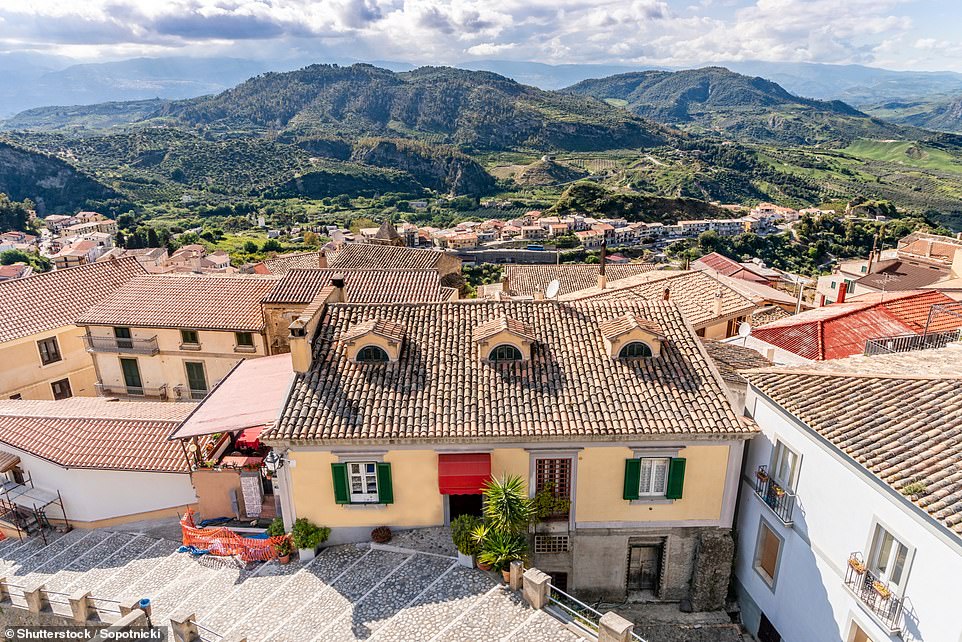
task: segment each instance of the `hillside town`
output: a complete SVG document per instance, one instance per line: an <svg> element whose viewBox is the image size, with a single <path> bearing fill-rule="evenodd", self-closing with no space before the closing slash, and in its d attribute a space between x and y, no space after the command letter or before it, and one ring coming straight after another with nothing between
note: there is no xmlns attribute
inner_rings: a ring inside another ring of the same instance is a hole
<svg viewBox="0 0 962 642"><path fill-rule="evenodd" d="M962 372L962 240L918 232L815 280L769 267L761 261L709 253L687 264L630 260L611 248L714 230L722 235L793 223L798 211L760 206L744 217L663 225L540 214L434 230L390 223L337 237L316 251L282 254L240 267L202 245L131 250L115 246L116 222L92 212L46 218L43 235L5 233L4 248L48 252L55 270L3 274L0 391L0 561L0 596L17 611L80 625L134 621L144 613L180 640L689 640L695 628L722 642L756 640L868 640L953 640L962 632L937 578L962 567L958 430L958 388ZM600 253L598 263L517 262L503 265L500 280L467 292L462 269L476 260L465 251L518 238L526 246L571 234Z"/></svg>

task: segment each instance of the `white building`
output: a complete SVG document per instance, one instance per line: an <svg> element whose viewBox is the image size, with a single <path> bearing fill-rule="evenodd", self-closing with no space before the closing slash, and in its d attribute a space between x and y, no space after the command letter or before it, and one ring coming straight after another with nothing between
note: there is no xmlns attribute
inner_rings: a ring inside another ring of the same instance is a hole
<svg viewBox="0 0 962 642"><path fill-rule="evenodd" d="M962 622L954 581L962 572L962 439L962 407L959 403L962 378L962 345L954 344L942 349L846 359L750 372L746 407L763 432L749 444L739 506L736 581L744 624L762 642L884 642L893 641L958 642L962 637Z"/></svg>

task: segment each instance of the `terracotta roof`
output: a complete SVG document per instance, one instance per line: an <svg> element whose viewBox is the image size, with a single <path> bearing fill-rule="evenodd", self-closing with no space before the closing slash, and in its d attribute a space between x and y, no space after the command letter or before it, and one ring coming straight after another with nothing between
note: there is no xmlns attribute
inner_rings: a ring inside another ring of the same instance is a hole
<svg viewBox="0 0 962 642"><path fill-rule="evenodd" d="M727 276L709 269L704 269L707 273L751 300L757 305L762 305L771 302L794 306L797 298L788 293L769 286L761 282L751 281L736 277ZM803 302L803 308L809 308L808 304Z"/></svg>
<svg viewBox="0 0 962 642"><path fill-rule="evenodd" d="M603 336L610 340L636 329L640 329L664 340L664 333L659 325L639 315L626 314L600 323L600 330Z"/></svg>
<svg viewBox="0 0 962 642"><path fill-rule="evenodd" d="M24 278L0 282L0 300L4 310L0 317L0 342L10 341L37 333L71 325L79 315L135 276L144 274L146 270L133 258L121 258L115 262L97 263L29 276Z"/></svg>
<svg viewBox="0 0 962 642"><path fill-rule="evenodd" d="M763 325L792 316L792 314L779 306L771 305L754 311L751 316L750 320L750 324L754 327Z"/></svg>
<svg viewBox="0 0 962 642"><path fill-rule="evenodd" d="M395 343L400 343L403 339L405 334L403 325L381 319L370 319L351 326L341 335L341 341L348 342L365 335L370 334L375 334Z"/></svg>
<svg viewBox="0 0 962 642"><path fill-rule="evenodd" d="M946 348L867 357L859 357L803 366L773 368L745 374L751 384L859 464L868 472L902 493L906 486L918 482L925 490L907 498L956 534L962 536L962 454L962 363L962 346L956 344Z"/></svg>
<svg viewBox="0 0 962 642"><path fill-rule="evenodd" d="M392 241L401 239L394 224L387 220L383 221L374 237L379 240L388 240Z"/></svg>
<svg viewBox="0 0 962 642"><path fill-rule="evenodd" d="M732 288L705 272L697 271L656 271L625 278L609 284L604 290L595 287L561 296L562 300L597 300L628 299L663 300L665 288L669 290L669 299L674 301L690 323L697 329L730 318L750 314L755 307L753 302Z"/></svg>
<svg viewBox="0 0 962 642"><path fill-rule="evenodd" d="M308 373L297 375L277 426L263 437L277 441L370 442L507 442L535 438L541 441L589 440L618 441L634 438L752 436L754 428L740 420L729 403L721 379L679 311L670 303L633 300L594 302L455 302L435 304L329 305L314 345L314 365ZM639 315L658 324L667 335L659 358L626 361L609 358L599 328L605 320L628 314ZM483 362L472 339L472 329L506 317L530 325L535 335L530 362L494 365ZM403 325L407 336L396 364L361 364L350 362L341 339L354 325L375 318Z"/></svg>
<svg viewBox="0 0 962 642"><path fill-rule="evenodd" d="M269 274L283 275L294 269L307 269L320 267L320 252L316 251L314 252L296 253L292 254L280 255L272 259L265 259L263 263Z"/></svg>
<svg viewBox="0 0 962 642"><path fill-rule="evenodd" d="M939 237L935 236L930 238L919 238L898 248L899 255L906 254L951 265L956 251L962 248L962 241L948 237Z"/></svg>
<svg viewBox="0 0 962 642"><path fill-rule="evenodd" d="M690 265L694 269L706 269L718 272L724 275L742 280L754 282L764 282L781 277L778 273L770 269L751 263L738 262L716 252L712 252L697 259Z"/></svg>
<svg viewBox="0 0 962 642"><path fill-rule="evenodd" d="M852 298L844 303L825 306L754 328L752 334L757 338L812 360L835 359L863 353L867 339L908 334L920 334L925 330L930 310L934 304L952 304L953 300L938 291L911 291L894 293L873 293ZM962 328L962 315L938 315L934 324L929 326L930 333Z"/></svg>
<svg viewBox="0 0 962 642"><path fill-rule="evenodd" d="M509 265L504 268L509 290L518 296L532 296L537 291L544 292L548 284L553 280L559 280L561 295L597 286L599 264L562 264L560 265ZM619 265L606 265L606 275L610 283L630 276L655 270L657 265L649 263L634 263Z"/></svg>
<svg viewBox="0 0 962 642"><path fill-rule="evenodd" d="M856 281L859 285L878 290L883 290L891 292L918 289L931 284L949 275L949 269L945 267L932 265L924 265L906 261L896 260L891 264L876 272L862 277Z"/></svg>
<svg viewBox="0 0 962 642"><path fill-rule="evenodd" d="M416 302L437 302L451 299L451 289L442 287L439 273L435 270L426 269L414 270L349 270L326 268L322 269L294 269L288 272L265 298L264 303L309 303L321 289L329 285L332 277L337 274L344 275L346 295L348 302L365 303Z"/></svg>
<svg viewBox="0 0 962 642"><path fill-rule="evenodd" d="M32 454L66 468L84 468L187 473L187 464L180 444L166 440L167 436L193 409L195 404L187 403L182 404L155 402L124 402L95 398L73 398L57 401L0 400L0 443Z"/></svg>
<svg viewBox="0 0 962 642"><path fill-rule="evenodd" d="M770 361L753 349L734 344L707 339L701 339L704 345L722 377L727 383L746 384L747 380L738 371L750 369L767 367L773 365Z"/></svg>
<svg viewBox="0 0 962 642"><path fill-rule="evenodd" d="M344 269L436 269L440 261L446 254L440 251L361 243L345 243L336 250L328 251L326 255L328 267Z"/></svg>
<svg viewBox="0 0 962 642"><path fill-rule="evenodd" d="M81 315L77 321L77 325L103 325L151 328L182 328L236 331L260 331L265 325L260 302L278 283L279 277L260 275L179 275L147 275L135 277Z"/></svg>
<svg viewBox="0 0 962 642"><path fill-rule="evenodd" d="M536 340L534 328L529 324L516 319L502 316L476 326L473 331L472 336L475 341L482 341L501 332L506 330L514 334L530 341Z"/></svg>

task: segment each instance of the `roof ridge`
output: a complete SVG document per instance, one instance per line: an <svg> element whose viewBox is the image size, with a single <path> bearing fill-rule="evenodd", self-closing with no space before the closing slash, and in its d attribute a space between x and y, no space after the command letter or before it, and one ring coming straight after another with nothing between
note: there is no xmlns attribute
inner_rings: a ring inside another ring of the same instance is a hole
<svg viewBox="0 0 962 642"><path fill-rule="evenodd" d="M874 379L917 380L921 381L934 380L945 380L949 381L962 380L962 372L956 375L942 374L863 372L852 370L821 370L803 367L799 368L771 367L769 368L759 368L747 369L739 372L746 375L754 375L777 374L845 378Z"/></svg>
<svg viewBox="0 0 962 642"><path fill-rule="evenodd" d="M116 267L118 263L126 263L139 268L143 274L148 274L141 264L132 256L116 258L114 261L95 262L61 269L55 269L44 272L37 272L23 278L0 281L0 288L7 284L15 284L19 285L48 277L52 277L56 275L62 275L73 271L84 270L105 269L112 267Z"/></svg>

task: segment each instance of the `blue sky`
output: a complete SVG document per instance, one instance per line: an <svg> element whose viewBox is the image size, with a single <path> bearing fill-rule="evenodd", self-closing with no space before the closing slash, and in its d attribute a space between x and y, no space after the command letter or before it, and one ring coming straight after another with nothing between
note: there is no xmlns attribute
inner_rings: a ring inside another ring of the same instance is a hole
<svg viewBox="0 0 962 642"><path fill-rule="evenodd" d="M962 71L962 3L958 0L705 0L690 2L663 0L1 0L0 5L0 51L37 51L93 60L170 55L228 55L275 60L287 58L393 60L424 64L452 64L472 59L492 58L553 63L622 63L638 65L689 66L702 63L744 60L855 63L898 69Z"/></svg>

